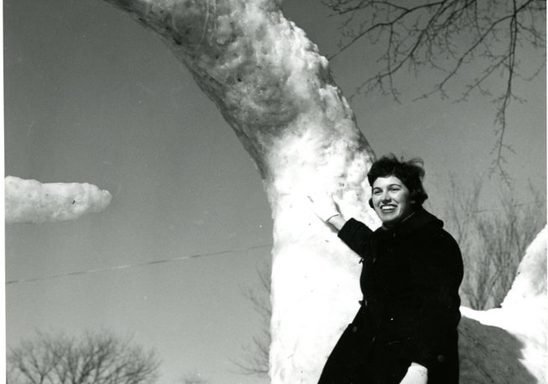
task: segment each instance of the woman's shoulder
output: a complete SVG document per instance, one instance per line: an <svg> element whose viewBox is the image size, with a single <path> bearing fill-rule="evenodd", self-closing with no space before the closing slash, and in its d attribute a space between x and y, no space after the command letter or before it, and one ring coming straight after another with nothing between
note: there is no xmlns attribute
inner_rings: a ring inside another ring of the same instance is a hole
<svg viewBox="0 0 548 384"><path fill-rule="evenodd" d="M434 235L436 239L440 242L449 246L458 246L457 242L453 236L443 227L441 227L434 231Z"/></svg>
<svg viewBox="0 0 548 384"><path fill-rule="evenodd" d="M450 266L451 269L462 269L462 257L459 245L452 235L447 231L441 227L431 228L425 236L420 247L420 252L421 256L419 258L434 266L439 265Z"/></svg>
<svg viewBox="0 0 548 384"><path fill-rule="evenodd" d="M450 247L458 247L458 244L454 237L444 228L441 226L432 225L424 228L424 231L422 231L423 236L427 238L430 242L434 242L438 244Z"/></svg>

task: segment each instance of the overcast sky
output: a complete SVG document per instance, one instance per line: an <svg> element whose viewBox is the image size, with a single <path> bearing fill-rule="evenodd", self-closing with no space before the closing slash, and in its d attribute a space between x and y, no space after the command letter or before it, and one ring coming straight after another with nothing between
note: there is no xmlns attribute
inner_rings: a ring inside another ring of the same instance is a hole
<svg viewBox="0 0 548 384"><path fill-rule="evenodd" d="M260 319L241 290L260 285L256 270L269 263L272 224L267 202L256 167L211 102L198 89L188 72L156 37L115 9L96 0L4 0L5 120L5 174L45 182L89 182L112 193L112 201L105 211L63 223L15 224L6 227L6 281L16 281L163 260L226 251L230 252L166 263L9 284L6 288L8 345L14 345L37 329L78 334L83 330L110 329L121 335L131 335L143 346L155 348L164 362L161 384L174 383L187 373L199 373L213 384L256 383L265 381L237 374L231 359L238 359L260 327ZM464 185L470 185L475 177L486 177L494 141L493 106L479 97L458 104L434 99L411 103L421 80L410 77L402 85L403 96L401 105L386 96L355 97L351 103L362 131L377 154L391 152L424 158L427 173L426 182L433 208L442 206L449 172L454 172ZM534 81L516 86L528 102L511 106L508 141L517 153L507 156L507 170L519 195L524 198L527 181L544 190L546 178L545 81L544 72ZM315 0L285 0L286 15L302 27L325 55L335 52L337 40L336 18L327 18L328 11ZM357 47L336 58L331 65L336 80L347 95L367 74L368 52ZM498 192L496 180L486 181L485 202L493 205Z"/></svg>

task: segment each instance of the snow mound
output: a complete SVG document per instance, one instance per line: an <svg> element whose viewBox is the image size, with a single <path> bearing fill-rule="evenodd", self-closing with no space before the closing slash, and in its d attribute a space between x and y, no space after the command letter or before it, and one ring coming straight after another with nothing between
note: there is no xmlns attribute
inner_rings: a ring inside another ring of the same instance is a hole
<svg viewBox="0 0 548 384"><path fill-rule="evenodd" d="M87 213L103 211L109 204L111 200L111 195L108 191L99 189L97 186L86 183L41 183L36 180L27 180L8 175L5 179L5 219L7 223L35 223L52 222L76 219Z"/></svg>
<svg viewBox="0 0 548 384"><path fill-rule="evenodd" d="M546 286L546 243L547 231L546 226L530 245L519 267L517 276L510 291L503 302L502 307L485 311L476 311L461 306L463 317L460 326L461 375L463 383L507 383L520 384L547 383L545 365L548 360L547 352L548 308Z"/></svg>
<svg viewBox="0 0 548 384"><path fill-rule="evenodd" d="M537 236L529 246L526 251L526 253L519 266L516 277L511 289L502 303L502 308L519 306L531 300L537 301L539 298L541 303L546 303L547 288L546 283L547 257L547 246L548 226L546 226Z"/></svg>

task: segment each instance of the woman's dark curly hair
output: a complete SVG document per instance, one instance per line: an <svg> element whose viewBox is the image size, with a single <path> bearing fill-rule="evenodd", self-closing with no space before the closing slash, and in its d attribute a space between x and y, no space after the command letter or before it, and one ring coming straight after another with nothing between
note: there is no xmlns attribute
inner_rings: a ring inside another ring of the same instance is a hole
<svg viewBox="0 0 548 384"><path fill-rule="evenodd" d="M425 174L422 159L416 158L406 161L398 159L395 155L392 154L382 157L373 163L367 175L369 183L372 187L375 180L380 177L394 176L401 180L410 192L410 200L415 207L420 207L428 196L422 184L422 180Z"/></svg>

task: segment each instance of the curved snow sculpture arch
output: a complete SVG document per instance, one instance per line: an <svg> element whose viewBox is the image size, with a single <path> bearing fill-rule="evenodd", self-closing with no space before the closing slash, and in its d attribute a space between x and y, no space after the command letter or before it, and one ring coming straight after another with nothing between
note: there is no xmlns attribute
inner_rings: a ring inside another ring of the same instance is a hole
<svg viewBox="0 0 548 384"><path fill-rule="evenodd" d="M129 1L108 0L159 34L174 53L189 69L202 90L214 101L256 163L264 183L271 206L274 222L272 289L273 316L272 320L271 379L276 383L312 382L316 378L339 332L356 311L359 298L358 275L360 267L358 261L310 211L303 203L307 193L316 192L336 193L342 198L347 215L357 216L372 226L377 226L374 215L363 216L360 212L368 212L366 174L373 155L368 143L357 128L352 111L331 78L327 61L299 28L283 17L277 3L270 1L175 1L171 0Z"/></svg>
<svg viewBox="0 0 548 384"><path fill-rule="evenodd" d="M312 192L337 194L344 215L359 218L373 228L379 225L367 203L368 193L366 174L374 155L366 140L358 129L351 109L330 76L327 60L319 54L316 46L306 38L305 33L284 17L276 0L104 0L131 14L139 22L159 34L176 56L190 70L199 86L215 103L257 165L263 181L272 210L274 229L272 284L272 343L270 351L270 382L277 384L315 383L327 356L340 332L357 309L359 296L358 277L360 267L357 258L337 240L327 227L313 216L304 202L305 195ZM492 366L488 364L471 374L481 382ZM470 327L474 329L482 326L474 322Z"/></svg>

